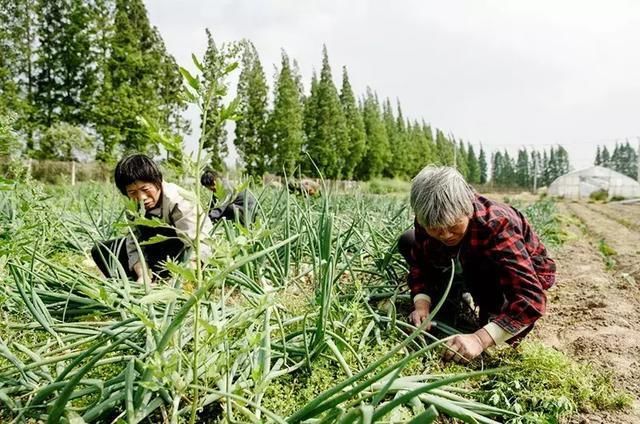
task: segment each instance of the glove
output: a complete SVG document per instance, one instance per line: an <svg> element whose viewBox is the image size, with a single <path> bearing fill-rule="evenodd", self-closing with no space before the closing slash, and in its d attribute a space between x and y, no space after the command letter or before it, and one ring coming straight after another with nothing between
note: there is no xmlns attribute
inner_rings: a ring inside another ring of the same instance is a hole
<svg viewBox="0 0 640 424"><path fill-rule="evenodd" d="M212 221L216 221L222 218L223 211L219 208L215 208L209 212L209 216Z"/></svg>

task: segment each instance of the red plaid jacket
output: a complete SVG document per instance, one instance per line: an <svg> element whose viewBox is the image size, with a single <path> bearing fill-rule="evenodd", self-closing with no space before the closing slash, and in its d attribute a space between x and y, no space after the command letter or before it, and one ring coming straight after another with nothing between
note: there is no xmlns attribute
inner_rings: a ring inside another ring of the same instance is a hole
<svg viewBox="0 0 640 424"><path fill-rule="evenodd" d="M458 246L448 247L428 235L423 227L415 223L416 244L412 247L410 270L408 281L412 296L421 293L434 297L438 283L448 277L451 261L458 253L463 272L465 283L480 311L480 320L484 323L492 321L511 334L515 334L530 326L545 312L546 300L545 291L555 283L555 263L548 255L544 246L523 215L513 207L490 200L477 194L473 203L474 209L466 234Z"/></svg>

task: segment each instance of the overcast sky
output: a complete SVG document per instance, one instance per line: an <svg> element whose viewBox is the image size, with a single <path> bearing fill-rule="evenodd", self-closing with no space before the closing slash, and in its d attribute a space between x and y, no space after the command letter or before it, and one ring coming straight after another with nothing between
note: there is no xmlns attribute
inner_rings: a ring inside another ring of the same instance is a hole
<svg viewBox="0 0 640 424"><path fill-rule="evenodd" d="M307 90L312 71L320 68L322 43L327 45L334 78L339 85L342 65L347 66L354 90L361 95L369 85L382 97L400 98L405 116L424 119L434 127L476 144L481 143L490 150L533 145L543 147L558 143L567 148L574 168L589 166L593 161L596 145L628 139L637 147L640 133L640 2L616 0L443 1L305 0L148 0L147 6L152 24L158 27L169 50L181 65L189 65L191 52L202 55L206 45L205 27L209 27L217 43L248 38L256 45L270 84L282 49L299 62Z"/></svg>

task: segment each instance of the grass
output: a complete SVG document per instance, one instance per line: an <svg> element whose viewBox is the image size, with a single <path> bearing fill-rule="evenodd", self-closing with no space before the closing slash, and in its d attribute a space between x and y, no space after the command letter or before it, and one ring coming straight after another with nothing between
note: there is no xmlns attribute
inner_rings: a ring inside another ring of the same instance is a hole
<svg viewBox="0 0 640 424"><path fill-rule="evenodd" d="M559 419L568 417L578 412L601 410L616 410L629 407L633 399L631 395L615 388L612 376L587 364L579 363L572 360L563 353L549 348L537 342L524 342L517 350L507 349L499 351L489 362L489 366L509 366L509 372L497 374L481 383L476 394L478 400L523 414L508 421L512 423L548 423L550 416Z"/></svg>
<svg viewBox="0 0 640 424"><path fill-rule="evenodd" d="M147 288L95 277L95 270L86 268L82 261L93 239L118 231L118 202L104 201L103 187L83 184L72 190L34 185L2 196L7 207L0 219L24 238L21 244L11 237L0 244L5 263L0 291L3 325L2 345L11 355L0 355L0 389L13 392L2 408L4 416L44 417L58 405L70 405L86 421L132 416L153 421L164 414L179 422L189 421L193 380L200 386L195 420L241 420L286 419L292 422L313 417L328 420L347 415L364 405L383 420L410 419L426 412L435 403L440 414L451 415L450 398L462 395L468 400L457 400L470 417L481 412L487 417L558 417L592 406L611 408L627 405L623 397L613 402L606 381L591 377L602 389L602 395L588 394L566 400L563 395L585 385L555 387L559 370L569 366L552 356L559 366L544 368L527 381L523 380L544 354L555 354L544 349L497 357L490 365L514 367L518 372L480 377L482 383L473 383L468 368L442 367L438 350L421 337L407 340L413 329L402 321L392 300L407 296L401 283L405 265L392 249L396 238L411 222L404 200L392 196L340 195L316 199L290 197L285 191L256 190L263 206L262 216L251 231L227 224L218 227L212 242L217 255L205 268L202 288L189 283L182 269L176 267L176 277L162 285ZM546 242L561 243L553 205L545 202L524 209ZM383 409L408 390L422 390L431 383L449 378L455 380L399 403L389 410ZM64 381L69 390L64 404L59 400L64 393L50 385L65 374L78 378ZM9 360L12 354L36 374L23 378ZM21 295L16 289L19 278L26 278L33 291ZM195 380L189 353L198 348L200 360ZM185 309L189 299L199 291L200 310ZM198 343L194 344L190 324L199 316ZM40 205L21 203L34 193L39 193ZM517 398L509 389L513 383L525 388ZM138 390L145 396L139 405L134 404ZM93 382L101 382L103 393L95 392ZM188 325L172 326L177 318ZM53 365L38 366L44 359ZM156 300L140 304L140 298ZM480 408L472 400L489 405Z"/></svg>
<svg viewBox="0 0 640 424"><path fill-rule="evenodd" d="M607 243L604 239L600 239L598 243L598 250L600 253L606 266L607 270L612 270L615 266L616 262L614 257L617 255L617 252L609 245Z"/></svg>

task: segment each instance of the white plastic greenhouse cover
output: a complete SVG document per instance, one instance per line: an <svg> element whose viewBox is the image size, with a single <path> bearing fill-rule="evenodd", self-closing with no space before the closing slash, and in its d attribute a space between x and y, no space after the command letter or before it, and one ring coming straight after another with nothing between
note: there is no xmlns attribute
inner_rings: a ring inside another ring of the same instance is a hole
<svg viewBox="0 0 640 424"><path fill-rule="evenodd" d="M607 168L599 166L595 166L581 170L574 171L559 177L551 183L548 189L548 194L554 196L562 196L573 199L588 198L592 192L603 189L608 191L609 197L617 196L627 198L633 198L640 197L640 183L631 178Z"/></svg>

